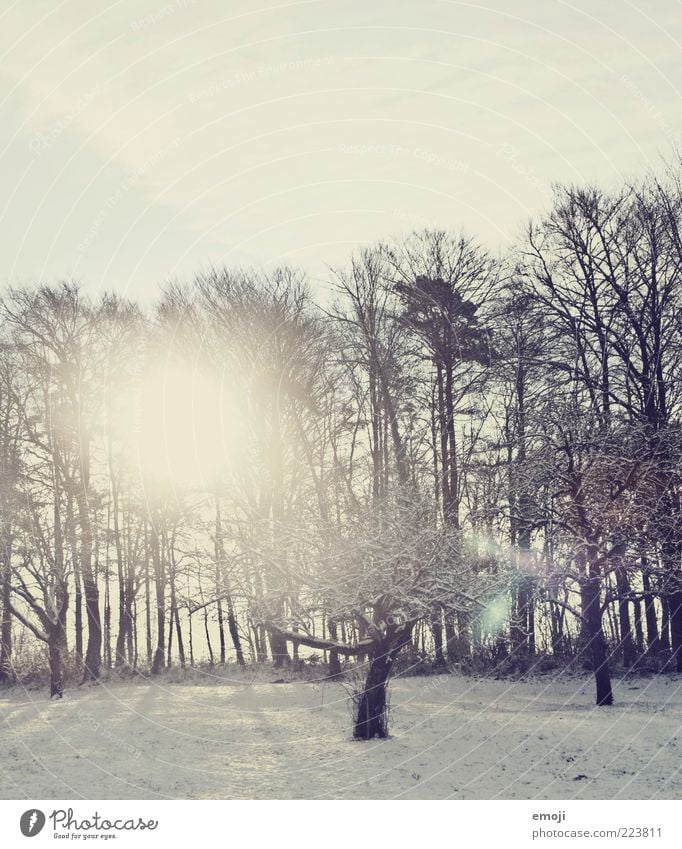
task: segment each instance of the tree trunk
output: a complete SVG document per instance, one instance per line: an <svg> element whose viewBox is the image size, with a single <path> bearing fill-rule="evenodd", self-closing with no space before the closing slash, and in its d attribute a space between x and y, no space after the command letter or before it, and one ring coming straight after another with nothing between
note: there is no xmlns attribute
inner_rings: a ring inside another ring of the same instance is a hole
<svg viewBox="0 0 682 849"><path fill-rule="evenodd" d="M165 660L165 582L163 554L160 549L158 528L152 525L151 532L151 544L155 583L157 616L157 641L152 664L151 673L156 675L164 668Z"/></svg>
<svg viewBox="0 0 682 849"><path fill-rule="evenodd" d="M675 660L677 672L682 672L682 590L677 588L670 595L669 605L670 611L670 623L672 650L672 656ZM680 582L680 577L675 575L675 580L678 587Z"/></svg>
<svg viewBox="0 0 682 849"><path fill-rule="evenodd" d="M223 612L220 596L224 593L226 601L228 628L233 644L239 666L244 667L245 663L230 590L222 532L222 525L219 495L216 491L215 500L215 538L214 545L216 572L215 579L218 598L217 607L220 643L220 664L225 665L226 652Z"/></svg>
<svg viewBox="0 0 682 849"><path fill-rule="evenodd" d="M376 370L372 359L370 357L369 370L369 388L372 442L371 448L372 456L372 496L374 504L378 503L381 491L381 482L382 456L380 434L380 412L377 389Z"/></svg>
<svg viewBox="0 0 682 849"><path fill-rule="evenodd" d="M185 670L186 664L186 660L182 630L179 617L178 607L175 604L174 609L174 617L176 632L178 647L178 652L181 668Z"/></svg>
<svg viewBox="0 0 682 849"><path fill-rule="evenodd" d="M145 592L145 643L146 649L147 663L151 668L152 658L152 640L151 617L151 598L150 575L149 540L149 535L147 527L147 523L145 520L144 527L144 549L145 553L144 566L145 570L144 574Z"/></svg>
<svg viewBox="0 0 682 849"><path fill-rule="evenodd" d="M83 589L79 559L77 553L77 549L74 538L72 542L74 579L75 589L74 602L75 648L76 666L79 671L82 670L84 657L83 648Z"/></svg>
<svg viewBox="0 0 682 849"><path fill-rule="evenodd" d="M608 605L606 608L606 615L608 623L608 630L605 634L606 641L611 643L616 646L620 646L620 629L615 614L613 605Z"/></svg>
<svg viewBox="0 0 682 849"><path fill-rule="evenodd" d="M454 614L451 612L445 611L444 620L446 643L446 647L447 661L454 664L457 660L457 641L454 623Z"/></svg>
<svg viewBox="0 0 682 849"><path fill-rule="evenodd" d="M629 668L634 664L636 657L635 646L632 637L632 633L628 597L630 593L630 583L625 569L620 565L615 571L617 588L619 597L618 604L620 632L620 637L623 661L624 667Z"/></svg>
<svg viewBox="0 0 682 849"><path fill-rule="evenodd" d="M668 593L664 591L660 596L662 611L661 629L659 643L661 649L664 653L670 651L670 602Z"/></svg>
<svg viewBox="0 0 682 849"><path fill-rule="evenodd" d="M174 622L175 608L172 598L172 590L171 592L171 596L168 625L168 636L166 657L165 666L170 669L172 665L173 629ZM171 581L171 588L172 586L172 579Z"/></svg>
<svg viewBox="0 0 682 849"><path fill-rule="evenodd" d="M581 607L583 617L580 621L580 631L578 637L578 654L583 657L583 663L587 662L589 668L590 642L590 636L588 623L586 617L586 612L590 604L589 583L586 575L580 578L579 583Z"/></svg>
<svg viewBox="0 0 682 849"><path fill-rule="evenodd" d="M254 634L256 646L256 658L258 663L263 663L267 662L267 652L266 637L264 628L257 624L254 628Z"/></svg>
<svg viewBox="0 0 682 849"><path fill-rule="evenodd" d="M220 665L224 665L226 657L226 648L224 627L223 610L221 600L217 599L217 616L219 636L220 654ZM220 584L218 576L216 579L216 584L219 588Z"/></svg>
<svg viewBox="0 0 682 849"><path fill-rule="evenodd" d="M634 614L635 644L638 659L641 659L645 652L644 645L644 637L642 617L642 608L641 601L638 599L633 602Z"/></svg>
<svg viewBox="0 0 682 849"><path fill-rule="evenodd" d="M235 651L238 664L243 667L245 666L245 661L235 613L233 604L230 596L228 594L227 599L227 616L228 628Z"/></svg>
<svg viewBox="0 0 682 849"><path fill-rule="evenodd" d="M451 506L450 493L447 417L445 406L445 399L443 377L443 370L441 365L437 363L437 391L438 413L438 427L440 435L440 455L441 459L440 470L440 485L443 507L443 513L447 520L450 516L452 512Z"/></svg>
<svg viewBox="0 0 682 849"><path fill-rule="evenodd" d="M471 657L471 616L469 612L465 611L457 611L457 628L458 632L457 645L457 653L460 661Z"/></svg>
<svg viewBox="0 0 682 849"><path fill-rule="evenodd" d="M682 671L682 572L680 568L681 551L676 532L671 531L663 541L661 547L662 558L666 574L664 596L667 601L667 615L670 632L670 646L672 653L672 658L678 672ZM679 520L679 507L672 511L676 525Z"/></svg>
<svg viewBox="0 0 682 849"><path fill-rule="evenodd" d="M566 653L565 639L563 629L564 616L563 615L563 608L550 599L551 631L552 653L559 658Z"/></svg>
<svg viewBox="0 0 682 849"><path fill-rule="evenodd" d="M332 649L329 653L329 678L335 678L341 676L342 670L338 651ZM336 620L329 618L328 623L328 627L330 638L334 641L338 641L338 630Z"/></svg>
<svg viewBox="0 0 682 849"><path fill-rule="evenodd" d="M440 607L437 607L432 611L430 624L434 643L434 668L441 669L445 667L445 658L443 648L443 638L442 611Z"/></svg>
<svg viewBox="0 0 682 849"><path fill-rule="evenodd" d="M206 607L204 613L204 625L205 633L209 655L209 662L211 667L215 666L214 665L214 655L210 637L209 629L208 624L208 612Z"/></svg>
<svg viewBox="0 0 682 849"><path fill-rule="evenodd" d="M527 579L528 589L528 593L527 597L528 601L527 613L528 633L528 652L531 657L535 655L536 651L535 620L535 604L534 600L535 592L535 585L533 579L529 577Z"/></svg>
<svg viewBox="0 0 682 849"><path fill-rule="evenodd" d="M101 664L102 626L99 605L99 590L93 574L83 571L83 585L85 598L86 616L88 627L88 638L84 662L84 673L83 682L89 681L93 682L99 680Z"/></svg>
<svg viewBox="0 0 682 849"><path fill-rule="evenodd" d="M132 564L129 564L128 573L129 574L128 587L126 591L126 612L127 622L126 631L127 655L128 661L133 668L137 668L137 612L136 601L134 597L134 580Z"/></svg>
<svg viewBox="0 0 682 849"><path fill-rule="evenodd" d="M66 649L66 635L65 626L68 603L68 596L65 589L63 593L59 593L55 605L56 620L51 624L47 633L48 639L48 650L50 673L50 698L62 698L64 689L63 678L63 654Z"/></svg>
<svg viewBox="0 0 682 849"><path fill-rule="evenodd" d="M62 651L62 639L58 627L50 632L48 644L50 675L50 697L62 698L64 689L63 680Z"/></svg>
<svg viewBox="0 0 682 849"><path fill-rule="evenodd" d="M364 688L358 699L353 733L354 739L359 740L383 739L388 737L387 694L387 687L392 665L392 657L388 641L384 640L376 644L373 649Z"/></svg>
<svg viewBox="0 0 682 849"><path fill-rule="evenodd" d="M127 583L124 572L124 558L120 532L118 494L117 484L114 482L112 486L113 498L113 525L117 567L118 591L118 630L116 643L114 664L116 668L123 666L125 662L126 637L128 632L129 623L128 610L126 596Z"/></svg>
<svg viewBox="0 0 682 849"><path fill-rule="evenodd" d="M137 604L134 600L131 612L131 625L128 636L128 657L134 669L137 669L138 665L138 644L137 621Z"/></svg>
<svg viewBox="0 0 682 849"><path fill-rule="evenodd" d="M583 579L582 596L584 607L583 612L586 622L586 627L596 685L596 704L600 706L612 705L613 700L606 644L602 627L602 619L599 577L594 576Z"/></svg>
<svg viewBox="0 0 682 849"><path fill-rule="evenodd" d="M190 666L194 668L195 662L194 656L193 635L193 628L192 615L191 611L188 611L188 620L189 642Z"/></svg>
<svg viewBox="0 0 682 849"><path fill-rule="evenodd" d="M388 378L384 369L381 365L377 364L380 385L384 408L390 429L394 450L399 482L403 487L409 483L409 472L407 463L405 445L399 430L398 416L393 398L390 390Z"/></svg>
<svg viewBox="0 0 682 849"><path fill-rule="evenodd" d="M646 638L648 651L653 653L659 650L660 646L657 617L654 596L652 593L651 583L647 561L642 557L642 566L643 598L645 614L646 628Z"/></svg>
<svg viewBox="0 0 682 849"><path fill-rule="evenodd" d="M136 593L138 577L136 573L137 566L136 557L133 552L133 545L130 513L125 524L126 591L125 595L126 609L125 613L127 621L126 631L127 653L128 661L135 670L138 665L138 611ZM144 565L145 575L147 571L146 554L146 547L145 545Z"/></svg>
<svg viewBox="0 0 682 849"><path fill-rule="evenodd" d="M413 626L405 624L388 633L385 637L375 642L371 652L367 676L364 688L357 701L353 735L355 740L370 740L376 738L385 739L388 734L387 688L395 658L404 646L410 643Z"/></svg>
<svg viewBox="0 0 682 849"><path fill-rule="evenodd" d="M455 422L453 390L453 363L447 363L445 369L445 403L446 425L449 446L448 448L447 461L449 476L449 502L445 519L456 529L460 528L459 503L459 477Z"/></svg>
<svg viewBox="0 0 682 849"><path fill-rule="evenodd" d="M513 626L511 630L512 642L512 649L515 656L527 658L535 653L535 632L534 585L532 577L522 573L519 576L514 600L513 613ZM521 557L521 567L524 568L523 549L520 549Z"/></svg>
<svg viewBox="0 0 682 849"><path fill-rule="evenodd" d="M528 573L532 561L531 554L532 532L532 502L528 494L523 472L519 475L513 472L514 485L516 500L518 507L518 515L515 522L515 533L519 554L519 565L522 576L519 591L519 613L524 634L523 650L529 656L535 655L535 583L532 575ZM516 390L516 439L517 443L516 458L516 466L523 470L527 459L526 430L526 371L524 358L520 350L516 366L515 386Z"/></svg>
<svg viewBox="0 0 682 849"><path fill-rule="evenodd" d="M105 589L104 612L104 661L105 669L109 670L112 666L111 633L111 601L109 568L108 570L108 563L105 567Z"/></svg>
<svg viewBox="0 0 682 849"><path fill-rule="evenodd" d="M0 683L8 683L14 681L14 674L12 664L12 627L11 604L11 537L6 533L2 542L2 567L0 577L2 584L2 620L0 624Z"/></svg>
<svg viewBox="0 0 682 849"><path fill-rule="evenodd" d="M286 664L290 663L290 658L287 647L287 639L279 632L273 630L270 633L270 641L273 664L274 668L281 668Z"/></svg>
<svg viewBox="0 0 682 849"><path fill-rule="evenodd" d="M88 638L84 661L83 683L90 681L95 682L100 678L102 639L102 624L99 605L99 591L96 576L93 572L92 563L92 525L90 516L88 498L83 485L77 487L76 498L79 514L79 524L81 532L80 549L80 565L85 599L86 615L88 627Z"/></svg>

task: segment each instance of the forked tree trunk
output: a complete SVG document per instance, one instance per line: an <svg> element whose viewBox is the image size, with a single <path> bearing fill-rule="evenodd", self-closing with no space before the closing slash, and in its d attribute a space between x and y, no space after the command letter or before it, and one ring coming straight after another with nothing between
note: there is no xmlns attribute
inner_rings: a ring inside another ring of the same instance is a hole
<svg viewBox="0 0 682 849"><path fill-rule="evenodd" d="M405 624L394 629L381 639L375 642L370 653L370 658L367 676L363 690L358 697L354 724L353 737L357 740L383 739L388 737L388 717L387 688L395 659L403 647L410 642L413 628L411 624Z"/></svg>
<svg viewBox="0 0 682 849"><path fill-rule="evenodd" d="M373 650L363 691L358 697L353 735L355 740L370 740L376 738L384 739L388 737L387 694L387 688L393 662L390 647L387 641L381 641Z"/></svg>

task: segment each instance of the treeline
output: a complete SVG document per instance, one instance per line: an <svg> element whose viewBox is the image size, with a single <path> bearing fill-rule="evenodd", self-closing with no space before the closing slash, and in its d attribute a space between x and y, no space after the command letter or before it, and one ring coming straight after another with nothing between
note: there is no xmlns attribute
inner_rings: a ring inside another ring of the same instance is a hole
<svg viewBox="0 0 682 849"><path fill-rule="evenodd" d="M385 734L385 684L400 653L422 665L530 667L539 654L587 664L596 674L598 704L611 704L610 665L682 669L682 566L680 398L682 343L682 193L674 172L609 191L594 187L557 187L551 209L504 258L494 256L473 239L431 229L365 248L330 276L334 306L321 309L300 271L219 269L163 291L153 316L114 294L91 300L72 282L6 292L1 306L0 393L1 641L0 678L11 682L44 655L54 696L62 693L65 669L89 682L111 668L159 671L173 663L301 663L305 653L337 676L345 658L368 659L368 685L358 699L356 737Z"/></svg>

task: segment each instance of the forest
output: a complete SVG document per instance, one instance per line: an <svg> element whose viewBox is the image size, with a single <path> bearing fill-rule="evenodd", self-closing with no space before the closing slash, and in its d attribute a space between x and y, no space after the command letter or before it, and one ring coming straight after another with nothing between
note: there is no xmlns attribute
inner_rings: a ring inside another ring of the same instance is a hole
<svg viewBox="0 0 682 849"><path fill-rule="evenodd" d="M617 697L614 669L682 673L682 394L682 168L673 167L615 187L557 185L547 212L520 228L517 242L498 256L463 229L424 229L361 248L323 280L310 281L300 269L213 268L163 287L152 310L116 293L90 295L78 281L38 281L34 287L4 289L0 306L0 680L5 686L34 683L56 700L70 689L131 676L160 676L168 667L269 666L286 673L342 680L355 670L353 737L362 741L389 735L388 687L391 676L438 673L512 675L577 670L593 675L596 704L607 710Z"/></svg>

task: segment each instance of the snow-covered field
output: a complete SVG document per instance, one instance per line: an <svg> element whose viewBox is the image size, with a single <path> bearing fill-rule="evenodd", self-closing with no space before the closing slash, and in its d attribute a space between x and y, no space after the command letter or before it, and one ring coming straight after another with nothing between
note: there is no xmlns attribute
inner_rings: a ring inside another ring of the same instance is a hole
<svg viewBox="0 0 682 849"><path fill-rule="evenodd" d="M62 702L48 702L43 692L14 690L0 694L0 797L5 798L439 798L482 799L504 798L583 799L606 798L666 799L682 797L682 677L627 678L616 684L617 705L611 708L593 708L593 684L589 678L558 681L548 677L525 683L447 676L394 680L391 685L392 739L370 743L352 742L346 692L340 684L316 682L270 683L277 675L259 673L260 680L223 680L194 674L190 682L142 681L71 690Z"/></svg>

